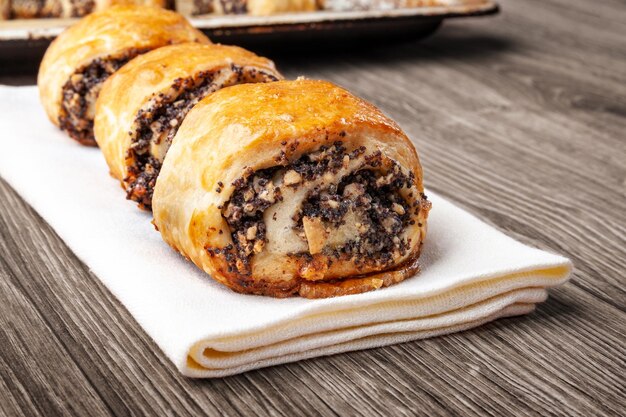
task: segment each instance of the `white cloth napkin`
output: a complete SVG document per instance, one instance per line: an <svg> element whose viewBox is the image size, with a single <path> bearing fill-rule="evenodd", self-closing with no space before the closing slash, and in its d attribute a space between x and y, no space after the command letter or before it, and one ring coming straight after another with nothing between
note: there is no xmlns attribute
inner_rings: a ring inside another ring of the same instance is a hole
<svg viewBox="0 0 626 417"><path fill-rule="evenodd" d="M75 253L116 296L184 375L195 377L217 377L306 358L386 345L465 330L501 317L526 314L547 297L546 288L564 283L569 277L571 265L568 259L522 245L433 193L428 193L433 205L429 221L429 229L421 260L421 271L418 275L392 287L364 294L318 300L296 298L282 299L237 294L215 282L168 247L150 223L151 215L137 209L134 203L127 201L118 183L110 177L99 149L83 147L72 141L50 124L41 108L35 87L0 87L0 175L48 222Z"/></svg>

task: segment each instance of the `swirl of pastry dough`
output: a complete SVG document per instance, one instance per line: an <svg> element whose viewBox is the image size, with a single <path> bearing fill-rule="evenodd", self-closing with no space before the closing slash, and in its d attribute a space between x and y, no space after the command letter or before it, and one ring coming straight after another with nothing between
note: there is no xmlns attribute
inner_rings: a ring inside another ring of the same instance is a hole
<svg viewBox="0 0 626 417"><path fill-rule="evenodd" d="M271 61L239 47L210 44L187 43L159 48L134 59L118 71L105 82L97 102L94 128L96 140L104 155L113 176L120 180L128 198L139 203L140 207L150 209L153 190L161 165L176 133L178 128L191 108L209 94L226 87L242 83L273 82L283 78Z"/></svg>
<svg viewBox="0 0 626 417"><path fill-rule="evenodd" d="M177 13L156 7L146 6L118 5L89 15L66 30L53 41L44 55L38 74L38 84L41 100L49 119L76 140L85 145L96 145L93 133L93 121L95 114L95 103L103 82L112 74L135 56L166 45L188 42L210 43L207 37L191 26L185 18Z"/></svg>
<svg viewBox="0 0 626 417"><path fill-rule="evenodd" d="M221 90L204 99L190 111L175 137L156 183L153 200L154 223L166 242L218 281L239 292L283 297L294 295L317 298L369 291L401 281L416 272L416 263L426 231L426 220L430 205L423 192L421 167L415 148L398 126L372 105L326 81L298 80L236 86Z"/></svg>

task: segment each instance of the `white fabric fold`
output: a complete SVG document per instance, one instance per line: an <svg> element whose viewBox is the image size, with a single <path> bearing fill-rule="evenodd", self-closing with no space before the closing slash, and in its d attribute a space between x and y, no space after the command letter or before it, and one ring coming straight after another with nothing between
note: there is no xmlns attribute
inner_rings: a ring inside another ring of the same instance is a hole
<svg viewBox="0 0 626 417"><path fill-rule="evenodd" d="M98 149L81 147L52 126L43 113L34 87L0 87L0 174L56 231L65 242L122 303L184 375L195 377L216 377L234 374L257 368L325 355L392 344L465 330L499 318L529 313L547 297L547 288L564 283L570 275L571 265L566 258L528 247L508 237L432 192L427 193L433 203L427 238L421 259L421 272L403 283L375 292L321 300L281 299L237 294L218 284L168 247L150 223L151 216L126 200L118 183L107 175L106 165Z"/></svg>

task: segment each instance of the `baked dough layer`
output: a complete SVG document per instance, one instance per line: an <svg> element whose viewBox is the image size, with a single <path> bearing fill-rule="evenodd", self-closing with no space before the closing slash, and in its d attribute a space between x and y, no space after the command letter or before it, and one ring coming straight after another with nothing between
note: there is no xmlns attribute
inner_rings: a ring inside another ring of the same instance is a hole
<svg viewBox="0 0 626 417"><path fill-rule="evenodd" d="M71 84L71 76L82 76L97 59L104 62L104 69L117 60L127 61L140 53L167 45L188 42L210 43L207 37L192 27L186 19L179 14L156 7L123 5L109 7L103 11L90 14L65 31L54 40L44 55L38 74L38 84L41 101L51 122L67 131L71 136L85 144L95 145L91 128L94 101L102 82L109 74L96 75L97 82L85 89L77 88L64 96L64 92ZM80 109L68 118L68 109ZM77 106L70 104L71 100L85 102ZM70 129L67 123L71 123L76 129ZM90 89L95 89L96 93L89 94Z"/></svg>
<svg viewBox="0 0 626 417"><path fill-rule="evenodd" d="M156 183L153 200L154 223L166 242L218 281L239 292L284 297L294 295L315 298L369 291L401 281L416 272L416 262L426 231L426 220L430 205L423 192L421 167L415 148L398 126L373 106L329 82L298 80L234 86L218 91L203 100L190 111L175 137ZM365 225L376 233L367 236ZM368 208L358 206L369 199Z"/></svg>
<svg viewBox="0 0 626 417"><path fill-rule="evenodd" d="M150 209L152 192L158 173L175 133L190 109L204 97L222 88L237 84L276 81L283 78L272 62L244 49L232 46L187 43L160 48L136 58L118 71L105 82L98 100L95 123L95 137L104 155L113 176L118 179L126 190L128 198L138 202L142 208Z"/></svg>

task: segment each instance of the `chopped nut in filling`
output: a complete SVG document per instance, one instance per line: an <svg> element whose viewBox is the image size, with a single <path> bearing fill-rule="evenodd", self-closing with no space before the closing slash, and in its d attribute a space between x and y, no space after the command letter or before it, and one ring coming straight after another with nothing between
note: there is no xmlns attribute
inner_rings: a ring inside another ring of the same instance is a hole
<svg viewBox="0 0 626 417"><path fill-rule="evenodd" d="M135 129L128 134L132 136L132 143L128 153L129 158L132 162L128 170L128 175L125 179L127 198L138 202L141 207L150 209L154 186L163 161L177 131L188 112L201 100L209 94L227 86L246 83L278 81L274 75L252 68L233 65L216 71L205 71L197 73L194 77L176 79L168 92L162 92L154 95L145 107L139 110L135 122Z"/></svg>
<svg viewBox="0 0 626 417"><path fill-rule="evenodd" d="M323 190L313 190L304 202L301 212L296 214L297 228L302 230L307 241L311 241L306 225L315 220L321 229L328 230L323 242L317 242L322 247L318 251L337 258L346 258L365 263L374 263L376 267L385 268L395 260L405 255L409 247L407 242L399 237L410 221L409 203L398 194L397 190L411 183L409 177L403 174L396 164L386 176L378 176L378 172L366 168L348 176L336 187L332 186Z"/></svg>
<svg viewBox="0 0 626 417"><path fill-rule="evenodd" d="M59 120L61 129L67 132L73 138L83 144L96 146L93 131L93 122L95 114L95 103L104 82L109 76L134 57L146 51L135 49L127 51L119 57L110 57L96 58L87 65L76 71L68 80L62 88L62 105Z"/></svg>
<svg viewBox="0 0 626 417"><path fill-rule="evenodd" d="M251 169L241 178L235 182L236 191L224 208L222 212L231 229L232 237L236 247L236 268L241 273L250 273L250 259L252 255L261 252L264 248L267 241L266 236L266 227L263 218L264 211L273 204L282 199L281 187L275 185L272 178L277 170L272 168L253 173Z"/></svg>
<svg viewBox="0 0 626 417"><path fill-rule="evenodd" d="M367 155L364 147L348 152L340 140L329 147L323 147L318 151L304 156L292 163L256 171L248 169L242 178L232 184L235 189L230 199L222 208L222 214L229 226L234 245L231 249L223 252L238 274L251 275L251 258L265 249L294 248L288 255L313 260L312 255L323 254L329 259L347 260L371 269L383 270L408 253L411 241L402 236L407 227L414 224L413 215L419 213L421 204L427 204L425 195L408 191L414 184L413 173L404 173L397 163L385 158L379 150ZM275 229L274 223L285 224L285 215L291 230ZM272 237L280 242L271 241Z"/></svg>

